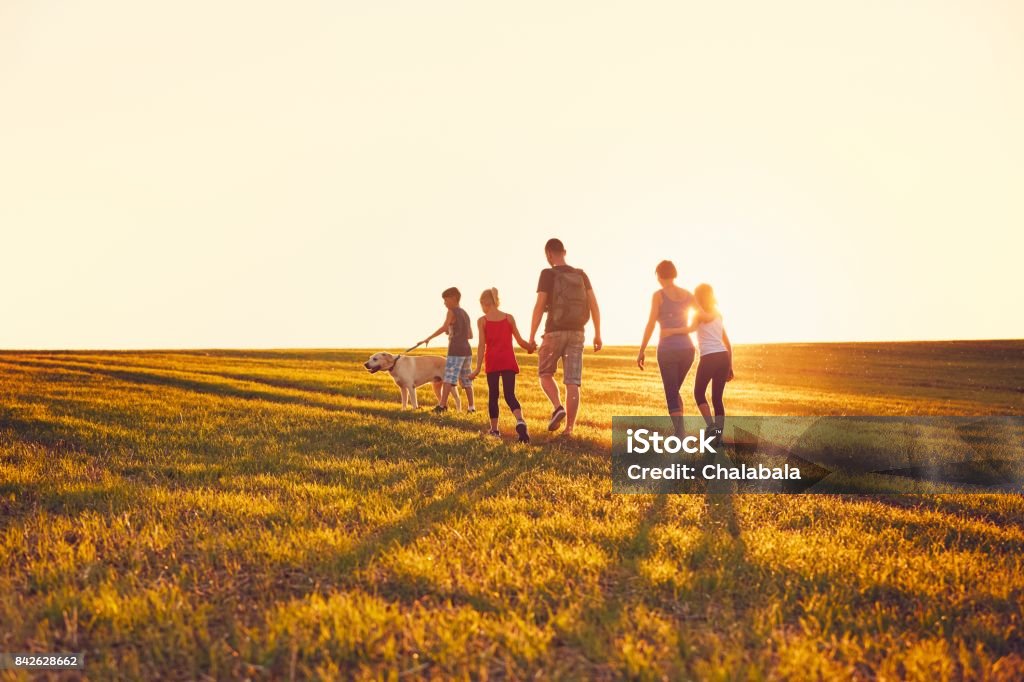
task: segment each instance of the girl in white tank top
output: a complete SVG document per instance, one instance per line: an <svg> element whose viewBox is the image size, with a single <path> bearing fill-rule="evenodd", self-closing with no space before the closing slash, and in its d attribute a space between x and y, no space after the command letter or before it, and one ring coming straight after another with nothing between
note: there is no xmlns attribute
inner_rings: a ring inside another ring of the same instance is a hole
<svg viewBox="0 0 1024 682"><path fill-rule="evenodd" d="M698 344L701 356L719 352L728 352L725 342L725 333L721 314L715 311L713 319L704 323L699 321L696 328Z"/></svg>
<svg viewBox="0 0 1024 682"><path fill-rule="evenodd" d="M695 298L703 310L695 316L692 327L696 329L700 355L700 360L694 385L694 397L698 407L708 427L714 435L717 443L721 444L725 420L724 394L725 384L733 378L731 344L725 331L722 316L718 310L712 288L707 284L699 284L694 291ZM712 390L712 406L708 405L706 392L710 383Z"/></svg>

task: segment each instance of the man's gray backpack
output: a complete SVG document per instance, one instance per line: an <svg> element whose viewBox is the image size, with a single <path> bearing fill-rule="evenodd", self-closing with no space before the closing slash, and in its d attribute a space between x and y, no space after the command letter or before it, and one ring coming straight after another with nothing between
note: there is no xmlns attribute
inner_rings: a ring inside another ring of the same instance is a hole
<svg viewBox="0 0 1024 682"><path fill-rule="evenodd" d="M589 304L584 276L581 271L574 269L566 269L554 268L553 273L553 282L551 298L548 307L549 320L553 326L565 329L582 328L588 322L590 317Z"/></svg>

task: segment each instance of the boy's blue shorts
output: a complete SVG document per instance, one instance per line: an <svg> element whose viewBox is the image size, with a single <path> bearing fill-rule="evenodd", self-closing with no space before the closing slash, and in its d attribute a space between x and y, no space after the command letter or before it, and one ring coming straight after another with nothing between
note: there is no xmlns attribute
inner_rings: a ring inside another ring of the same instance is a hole
<svg viewBox="0 0 1024 682"><path fill-rule="evenodd" d="M455 385L460 384L464 387L471 387L472 383L470 376L471 372L472 356L457 356L447 355L443 381L448 384Z"/></svg>

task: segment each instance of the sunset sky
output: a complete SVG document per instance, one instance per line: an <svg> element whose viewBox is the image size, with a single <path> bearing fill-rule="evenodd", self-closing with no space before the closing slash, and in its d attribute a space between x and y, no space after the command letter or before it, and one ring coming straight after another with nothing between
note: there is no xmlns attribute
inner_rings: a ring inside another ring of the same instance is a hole
<svg viewBox="0 0 1024 682"><path fill-rule="evenodd" d="M440 291L458 285L474 318L481 289L497 285L507 309L527 324L547 237L562 237L571 263L588 270L604 312L606 343L639 343L659 259L675 260L683 287L706 281L715 285L734 342L1023 337L1024 153L1024 4L1017 2L586 2L57 2L8 0L0 5L0 226L3 248L0 348L293 347L406 347L435 329L444 317Z"/></svg>

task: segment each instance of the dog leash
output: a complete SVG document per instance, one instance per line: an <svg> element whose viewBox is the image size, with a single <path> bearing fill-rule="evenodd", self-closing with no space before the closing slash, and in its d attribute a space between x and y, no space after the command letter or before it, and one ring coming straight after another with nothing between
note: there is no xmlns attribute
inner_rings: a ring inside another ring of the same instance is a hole
<svg viewBox="0 0 1024 682"><path fill-rule="evenodd" d="M425 343L421 342L407 349L401 353L394 357L393 362L391 368L388 369L389 373L393 373L398 361L403 355L412 351Z"/></svg>

